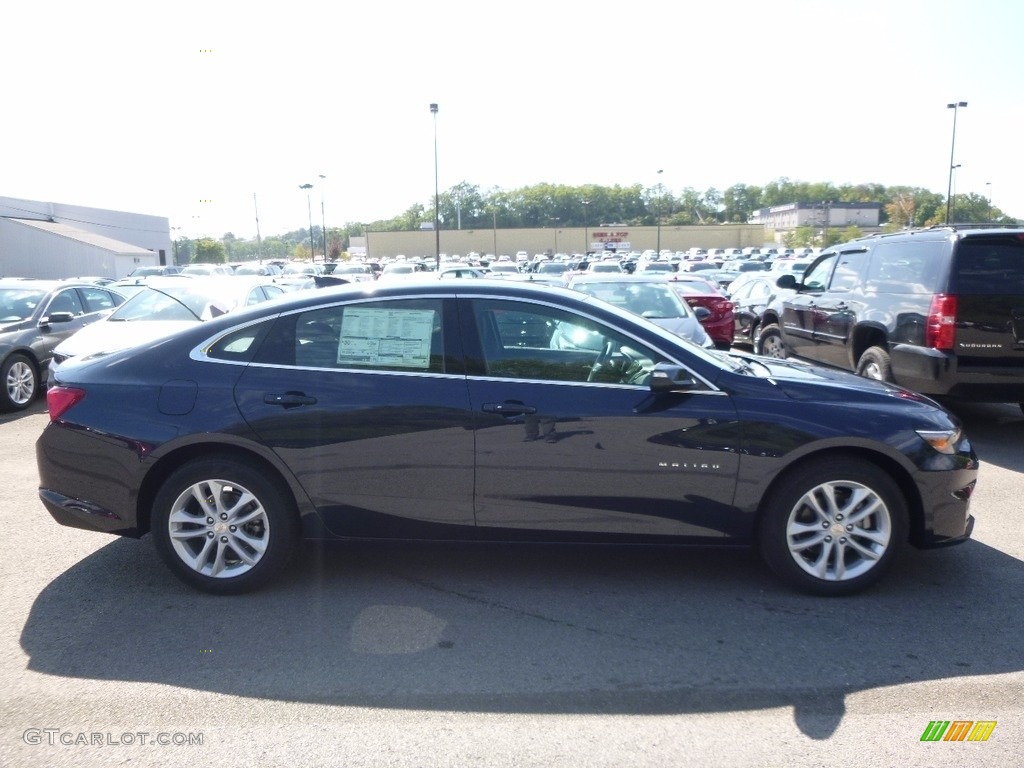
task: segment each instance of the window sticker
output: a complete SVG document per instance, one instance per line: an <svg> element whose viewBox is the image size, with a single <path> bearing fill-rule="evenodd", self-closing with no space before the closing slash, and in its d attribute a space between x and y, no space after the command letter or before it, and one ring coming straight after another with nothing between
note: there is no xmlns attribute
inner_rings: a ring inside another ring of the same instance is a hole
<svg viewBox="0 0 1024 768"><path fill-rule="evenodd" d="M431 340L436 312L432 310L414 309L388 309L349 307L344 312L338 350L337 361L338 365L374 365L425 369L429 368Z"/></svg>

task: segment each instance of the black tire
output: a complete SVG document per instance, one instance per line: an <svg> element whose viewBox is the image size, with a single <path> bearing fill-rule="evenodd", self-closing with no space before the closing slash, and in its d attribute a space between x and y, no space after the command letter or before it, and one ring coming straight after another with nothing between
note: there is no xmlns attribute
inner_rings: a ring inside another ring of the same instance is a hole
<svg viewBox="0 0 1024 768"><path fill-rule="evenodd" d="M290 561L299 537L298 515L291 496L262 471L234 458L214 456L189 462L178 469L164 482L155 499L151 526L157 551L174 574L192 587L215 594L236 594L256 589L278 574ZM204 502L200 501L197 494L203 494Z"/></svg>
<svg viewBox="0 0 1024 768"><path fill-rule="evenodd" d="M759 529L759 543L762 556L771 569L789 586L807 593L826 596L849 595L863 590L881 578L897 558L907 538L909 525L906 501L894 479L879 467L862 459L833 457L810 460L782 482L765 498Z"/></svg>
<svg viewBox="0 0 1024 768"><path fill-rule="evenodd" d="M864 351L857 363L856 373L863 377L885 382L892 382L891 359L888 353L880 347L874 346Z"/></svg>
<svg viewBox="0 0 1024 768"><path fill-rule="evenodd" d="M754 342L754 350L756 354L777 359L786 359L786 352L780 327L774 323L763 326L758 333Z"/></svg>
<svg viewBox="0 0 1024 768"><path fill-rule="evenodd" d="M31 405L38 393L39 387L39 373L32 360L22 353L14 353L4 360L0 374L0 380L4 384L0 390L0 410L5 412L23 410Z"/></svg>

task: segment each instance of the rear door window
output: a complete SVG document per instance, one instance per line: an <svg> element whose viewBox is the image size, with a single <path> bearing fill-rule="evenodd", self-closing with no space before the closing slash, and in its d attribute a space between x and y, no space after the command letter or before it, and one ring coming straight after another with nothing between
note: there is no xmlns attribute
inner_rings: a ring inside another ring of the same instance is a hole
<svg viewBox="0 0 1024 768"><path fill-rule="evenodd" d="M950 247L948 241L933 240L929 241L892 243L880 242L874 246L865 286L867 291L886 294L927 294L943 292L942 286L946 272L946 265L948 261L945 257Z"/></svg>

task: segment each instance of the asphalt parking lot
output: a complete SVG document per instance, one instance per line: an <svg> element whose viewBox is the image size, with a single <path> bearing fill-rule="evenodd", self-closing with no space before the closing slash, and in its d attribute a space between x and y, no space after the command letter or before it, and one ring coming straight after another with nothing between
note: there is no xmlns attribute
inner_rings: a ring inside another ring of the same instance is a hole
<svg viewBox="0 0 1024 768"><path fill-rule="evenodd" d="M123 540L57 526L37 499L33 443L48 419L41 401L25 413L0 415L0 436L5 452L0 512L7 536L0 566L6 600L0 624L0 766L175 765L200 761L252 765L414 766L921 765L1018 765L1024 727L1024 660L1019 639L1024 635L1024 417L1015 405L979 405L957 408L983 462L972 510L978 522L972 542L928 553L909 550L880 586L843 600L814 598L786 591L753 554L606 547L359 544L308 546L278 584L257 594L223 599L188 591L159 562L149 540ZM933 720L996 721L988 741L923 743L920 735Z"/></svg>

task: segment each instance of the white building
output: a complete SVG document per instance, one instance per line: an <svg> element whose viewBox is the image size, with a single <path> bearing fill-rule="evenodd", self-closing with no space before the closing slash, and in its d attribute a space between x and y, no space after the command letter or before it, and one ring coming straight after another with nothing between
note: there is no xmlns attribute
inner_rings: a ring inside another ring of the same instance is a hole
<svg viewBox="0 0 1024 768"><path fill-rule="evenodd" d="M800 227L841 228L856 226L862 229L878 229L882 204L873 202L826 202L824 203L792 203L758 210L753 213L748 223L761 225L779 231L793 230Z"/></svg>
<svg viewBox="0 0 1024 768"><path fill-rule="evenodd" d="M55 279L82 276L99 276L117 279L125 276L138 266L171 264L173 260L169 221L164 217L57 203L0 197L0 277L29 277Z"/></svg>

